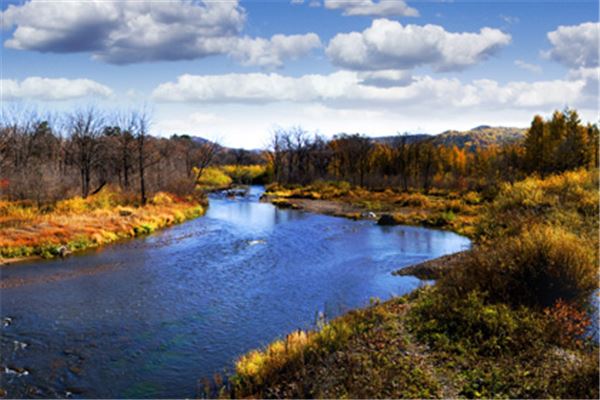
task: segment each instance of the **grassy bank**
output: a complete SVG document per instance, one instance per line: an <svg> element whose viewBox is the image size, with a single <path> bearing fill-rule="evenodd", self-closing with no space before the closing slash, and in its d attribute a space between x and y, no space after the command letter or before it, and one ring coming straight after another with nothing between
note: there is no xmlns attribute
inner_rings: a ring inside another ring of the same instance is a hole
<svg viewBox="0 0 600 400"><path fill-rule="evenodd" d="M219 166L213 166L205 168L200 175L197 182L198 187L207 192L223 190L230 188L235 185L264 184L267 177L266 167L263 165L223 165ZM196 169L194 173L199 173Z"/></svg>
<svg viewBox="0 0 600 400"><path fill-rule="evenodd" d="M482 209L482 216L472 228L476 246L442 275L435 285L366 309L351 312L312 332L297 332L240 358L227 390L235 397L343 397L356 398L381 397L404 398L427 397L595 398L599 396L598 344L585 335L590 324L589 311L591 295L598 287L598 171L576 171L541 179L533 177L502 188L495 200Z"/></svg>
<svg viewBox="0 0 600 400"><path fill-rule="evenodd" d="M104 189L99 193L86 198L76 197L43 207L27 202L0 202L0 257L8 259L36 256L50 258L69 252L73 252L103 245L123 239L144 235L165 227L202 215L205 209L206 204L194 198L181 198L165 193L157 193L145 207L136 206L136 202L133 198L117 192Z"/></svg>
<svg viewBox="0 0 600 400"><path fill-rule="evenodd" d="M293 333L284 339L274 342L264 349L247 354L238 361L230 390L235 397L278 398L483 398L500 397L523 398L598 398L598 352L584 346L565 346L552 335L557 331L554 317L525 308L514 310L502 305L486 305L479 295L473 294L462 301L447 304L436 289L424 289L410 295L349 313L331 322L319 331Z"/></svg>
<svg viewBox="0 0 600 400"><path fill-rule="evenodd" d="M276 206L303 209L311 211L322 212L325 208L325 213L355 219L372 217L372 213L378 217L385 216L381 223L425 226L451 230L469 236L474 236L474 228L483 203L481 196L474 192L461 193L437 190L433 190L427 194L416 192L404 192L390 188L382 191L371 191L358 187L353 187L345 182L318 182L307 186L299 187L288 187L277 185L271 185L267 187L266 196ZM324 202L328 207L321 207Z"/></svg>

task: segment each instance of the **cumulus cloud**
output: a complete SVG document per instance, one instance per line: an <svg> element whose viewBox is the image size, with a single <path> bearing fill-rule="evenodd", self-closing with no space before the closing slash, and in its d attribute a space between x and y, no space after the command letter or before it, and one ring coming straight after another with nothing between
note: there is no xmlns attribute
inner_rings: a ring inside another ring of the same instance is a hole
<svg viewBox="0 0 600 400"><path fill-rule="evenodd" d="M592 101L595 100L597 107L600 106L600 67L593 68L582 68L569 71L568 77L572 80L576 80L585 82L583 93L586 97Z"/></svg>
<svg viewBox="0 0 600 400"><path fill-rule="evenodd" d="M170 102L241 103L297 102L301 103L318 102L331 106L356 107L375 106L404 106L413 107L432 106L444 108L495 107L514 108L543 108L561 107L565 105L590 105L583 102L590 99L582 93L586 86L586 79L544 81L536 82L510 82L504 85L492 80L476 80L469 83L463 83L457 79L437 79L427 76L415 76L408 84L395 86L373 85L366 82L360 72L340 71L327 75L306 75L299 77L291 77L273 73L234 74L197 76L193 75L182 75L174 82L163 83L154 90L153 95L154 100Z"/></svg>
<svg viewBox="0 0 600 400"><path fill-rule="evenodd" d="M599 65L600 28L600 23L596 22L587 22L579 25L571 26L560 26L554 31L549 32L547 36L553 48L541 54L568 67L573 68L584 68L595 67Z"/></svg>
<svg viewBox="0 0 600 400"><path fill-rule="evenodd" d="M378 19L373 21L371 26L363 31L337 34L329 43L325 52L334 64L351 70L375 70L408 69L423 65L431 65L434 70L443 72L461 70L487 59L502 47L510 43L511 36L497 29L484 27L477 33L452 33L437 25L403 25L399 22L386 19Z"/></svg>
<svg viewBox="0 0 600 400"><path fill-rule="evenodd" d="M26 99L31 100L54 101L69 100L91 96L102 97L108 97L112 95L112 90L108 87L92 80L86 79L72 79L56 78L29 77L19 82L15 80L7 79L0 80L0 85L2 89L2 99L7 100Z"/></svg>
<svg viewBox="0 0 600 400"><path fill-rule="evenodd" d="M1 14L4 29L15 28L14 33L4 44L8 48L58 53L91 52L94 58L113 64L126 64L164 60L189 60L220 54L230 55L246 64L271 67L281 65L283 56L291 55L295 57L304 54L315 46L314 33L308 38L296 37L288 38L277 35L270 39L239 37L247 18L244 9L238 5L238 0L220 1L167 0L158 2L150 0L109 2L98 0L63 2L49 2L41 0L32 0L21 5L11 5Z"/></svg>
<svg viewBox="0 0 600 400"><path fill-rule="evenodd" d="M269 40L260 38L252 39L247 37L235 40L229 48L229 54L244 65L252 65L276 67L281 67L285 59L296 59L308 53L315 48L321 47L321 42L318 36L312 33L301 35L283 35L279 34L275 35Z"/></svg>
<svg viewBox="0 0 600 400"><path fill-rule="evenodd" d="M325 0L324 6L329 9L338 9L343 10L343 15L350 16L380 16L378 17L391 16L419 17L419 12L415 9L410 7L402 0L382 0L378 1L370 0Z"/></svg>
<svg viewBox="0 0 600 400"><path fill-rule="evenodd" d="M381 71L370 71L360 72L358 75L361 84L369 86L383 87L406 86L414 80L410 71L400 70L383 70Z"/></svg>
<svg viewBox="0 0 600 400"><path fill-rule="evenodd" d="M542 69L540 65L528 63L522 60L515 60L514 63L516 66L520 68L533 73L538 74L542 73Z"/></svg>

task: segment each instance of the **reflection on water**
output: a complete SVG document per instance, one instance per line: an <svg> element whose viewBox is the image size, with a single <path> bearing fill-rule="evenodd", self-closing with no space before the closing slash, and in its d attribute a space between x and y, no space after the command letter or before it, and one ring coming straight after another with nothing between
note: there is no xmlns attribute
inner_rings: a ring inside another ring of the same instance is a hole
<svg viewBox="0 0 600 400"><path fill-rule="evenodd" d="M229 368L237 356L296 329L313 327L316 312L322 310L331 318L349 309L366 305L372 297L386 298L413 290L421 283L416 278L391 276L390 272L403 266L464 249L469 246L468 240L452 233L413 227L379 227L368 221L353 221L290 210L280 210L257 201L261 189L253 188L249 199L235 200L214 197L206 216L147 237L62 260L41 262L2 268L2 283L10 282L1 293L1 316L12 320L2 328L1 366L10 368L0 372L3 386L10 396L137 397L190 397L196 395L199 379Z"/></svg>

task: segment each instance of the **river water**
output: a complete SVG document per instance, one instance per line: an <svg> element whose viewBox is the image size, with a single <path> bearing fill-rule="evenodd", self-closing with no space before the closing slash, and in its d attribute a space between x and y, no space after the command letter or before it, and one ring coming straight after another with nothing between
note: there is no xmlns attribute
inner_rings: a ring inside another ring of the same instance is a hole
<svg viewBox="0 0 600 400"><path fill-rule="evenodd" d="M258 201L262 188L254 187L245 199L212 198L206 216L137 240L129 241L61 260L44 261L1 267L0 276L4 287L0 295L1 336L0 385L12 397L32 396L61 397L190 397L197 396L201 379L230 369L235 359L246 351L263 345L296 329L314 327L316 314L321 310L329 319L350 309L368 305L371 298L386 299L409 292L424 283L413 277L392 276L391 272L401 267L468 248L469 240L453 233L416 227L379 227L372 221L355 221L292 210L282 210Z"/></svg>

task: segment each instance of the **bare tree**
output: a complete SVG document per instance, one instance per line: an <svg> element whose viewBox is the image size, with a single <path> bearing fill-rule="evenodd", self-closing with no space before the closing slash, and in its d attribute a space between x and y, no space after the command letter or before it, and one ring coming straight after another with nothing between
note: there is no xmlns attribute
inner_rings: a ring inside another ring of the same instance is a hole
<svg viewBox="0 0 600 400"><path fill-rule="evenodd" d="M273 177L275 181L280 182L282 181L283 157L283 140L282 138L283 132L280 128L272 132L270 142L266 154L272 166L273 170Z"/></svg>
<svg viewBox="0 0 600 400"><path fill-rule="evenodd" d="M132 111L130 116L129 123L130 129L136 142L136 151L139 180L140 198L141 205L145 205L147 202L146 181L145 172L148 167L158 162L161 159L154 153L150 151L149 140L150 139L148 131L150 126L151 120L148 110L145 108L139 111Z"/></svg>
<svg viewBox="0 0 600 400"><path fill-rule="evenodd" d="M118 176L120 184L124 189L128 189L130 185L130 177L133 172L134 166L135 139L132 132L134 128L134 122L129 115L122 113L117 113L112 125L104 127L104 136L109 139L111 150L110 155L113 159L113 167Z"/></svg>
<svg viewBox="0 0 600 400"><path fill-rule="evenodd" d="M221 146L215 141L206 140L206 141L193 150L193 163L196 168L196 182L200 179L204 171L213 161Z"/></svg>
<svg viewBox="0 0 600 400"><path fill-rule="evenodd" d="M69 160L78 167L81 185L81 194L85 199L90 193L90 187L93 172L100 164L102 160L100 151L101 145L100 137L102 133L104 118L103 114L92 107L75 111L69 118L70 141L68 147ZM104 187L105 180L99 184Z"/></svg>

